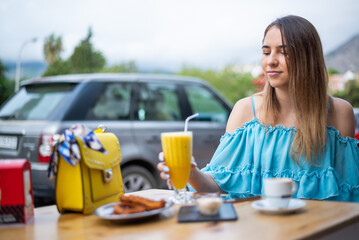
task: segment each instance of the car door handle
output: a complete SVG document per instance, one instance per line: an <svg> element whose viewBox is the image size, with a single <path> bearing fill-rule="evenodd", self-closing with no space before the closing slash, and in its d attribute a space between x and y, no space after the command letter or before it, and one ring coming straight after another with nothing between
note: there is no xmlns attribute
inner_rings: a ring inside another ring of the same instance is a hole
<svg viewBox="0 0 359 240"><path fill-rule="evenodd" d="M147 143L151 143L152 144L156 143L156 144L160 142L161 140L159 136L155 135L154 135L150 137L145 140Z"/></svg>

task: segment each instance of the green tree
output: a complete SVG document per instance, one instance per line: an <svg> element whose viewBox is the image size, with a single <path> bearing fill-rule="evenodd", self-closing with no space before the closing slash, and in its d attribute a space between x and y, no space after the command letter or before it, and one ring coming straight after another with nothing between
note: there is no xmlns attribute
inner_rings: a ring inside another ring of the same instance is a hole
<svg viewBox="0 0 359 240"><path fill-rule="evenodd" d="M239 73L233 70L233 66L226 66L223 70L219 71L209 70L202 70L198 68L184 66L181 71L176 74L183 75L192 76L201 78L207 81L225 97L229 102L233 104L240 99L248 96L256 92L256 87L252 84L253 78L250 73Z"/></svg>
<svg viewBox="0 0 359 240"><path fill-rule="evenodd" d="M340 72L332 68L328 68L330 69L327 69L328 75L340 74L338 73Z"/></svg>
<svg viewBox="0 0 359 240"><path fill-rule="evenodd" d="M60 59L60 54L63 50L63 48L61 36L55 37L54 33L53 35L52 33L50 36L45 39L45 41L43 49L43 54L44 52L46 62L50 65L54 63L56 61Z"/></svg>
<svg viewBox="0 0 359 240"><path fill-rule="evenodd" d="M83 40L80 43L75 49L74 52L70 58L69 61L73 73L88 73L97 72L101 71L104 67L106 62L104 57L101 52L97 51L94 50L91 41L92 36L92 32L91 28L89 28L87 37Z"/></svg>
<svg viewBox="0 0 359 240"><path fill-rule="evenodd" d="M334 96L337 97L342 98L346 100L352 104L352 106L358 108L359 106L359 81L358 79L354 79L347 82L345 86L345 89L346 90L335 93Z"/></svg>
<svg viewBox="0 0 359 240"><path fill-rule="evenodd" d="M60 54L63 50L62 40L61 36L56 37L54 36L56 35L52 34L46 38L45 41L43 49L43 54L44 52L45 59L48 64L48 66L43 76L66 74L71 73L71 69L67 61L63 61L60 56Z"/></svg>
<svg viewBox="0 0 359 240"><path fill-rule="evenodd" d="M57 59L55 62L48 66L43 76L50 76L66 74L70 74L71 72L71 67L69 62L68 61L64 61L60 59Z"/></svg>
<svg viewBox="0 0 359 240"><path fill-rule="evenodd" d="M134 73L138 72L138 69L135 62L133 61L128 61L130 62L125 62L118 65L113 66L109 67L103 69L102 72L115 73Z"/></svg>
<svg viewBox="0 0 359 240"><path fill-rule="evenodd" d="M14 83L9 80L5 77L5 71L7 71L7 69L3 64L1 60L0 61L0 104L1 104L13 93L14 89Z"/></svg>

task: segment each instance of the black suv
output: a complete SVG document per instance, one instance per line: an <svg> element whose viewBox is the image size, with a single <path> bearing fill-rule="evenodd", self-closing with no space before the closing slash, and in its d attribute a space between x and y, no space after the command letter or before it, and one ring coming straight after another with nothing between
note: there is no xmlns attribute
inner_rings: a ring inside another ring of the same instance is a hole
<svg viewBox="0 0 359 240"><path fill-rule="evenodd" d="M31 161L33 180L34 195L38 197L53 197L54 191L54 181L47 179L47 168L51 152L54 137L64 129L68 128L75 124L82 124L92 129L96 129L101 123L107 127L107 131L115 133L120 142L123 160L121 166L126 192L165 186L164 182L159 177L159 173L156 168L158 161L158 154L161 150L160 133L167 131L182 131L184 127L184 121L187 116L197 112L201 115L189 123L189 130L193 132L194 139L193 152L199 167L203 167L208 163L225 131L225 125L231 109L230 105L203 80L195 78L168 75L142 74L86 74L82 75L68 75L40 78L23 81L21 89L0 108L0 159L19 158L25 158Z"/></svg>

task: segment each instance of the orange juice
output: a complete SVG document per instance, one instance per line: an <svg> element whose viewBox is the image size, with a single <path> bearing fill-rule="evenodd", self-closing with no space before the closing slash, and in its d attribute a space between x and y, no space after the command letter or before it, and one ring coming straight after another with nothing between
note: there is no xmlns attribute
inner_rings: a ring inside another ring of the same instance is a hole
<svg viewBox="0 0 359 240"><path fill-rule="evenodd" d="M161 138L162 146L165 157L166 164L170 170L170 178L173 184L176 189L184 189L188 181L191 167L192 147L192 132L169 132L161 134Z"/></svg>

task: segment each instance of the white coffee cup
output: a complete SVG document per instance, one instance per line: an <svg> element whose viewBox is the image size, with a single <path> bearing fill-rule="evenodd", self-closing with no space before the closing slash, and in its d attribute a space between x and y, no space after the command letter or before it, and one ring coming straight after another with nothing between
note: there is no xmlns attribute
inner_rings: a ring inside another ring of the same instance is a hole
<svg viewBox="0 0 359 240"><path fill-rule="evenodd" d="M266 202L270 208L276 208L280 209L287 208L291 197L292 197L292 195L296 193L297 189L297 184L290 178L266 178L268 179L264 179L264 193L266 201Z"/></svg>

